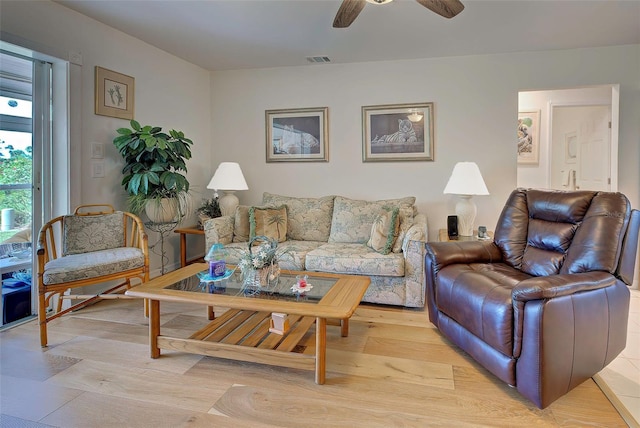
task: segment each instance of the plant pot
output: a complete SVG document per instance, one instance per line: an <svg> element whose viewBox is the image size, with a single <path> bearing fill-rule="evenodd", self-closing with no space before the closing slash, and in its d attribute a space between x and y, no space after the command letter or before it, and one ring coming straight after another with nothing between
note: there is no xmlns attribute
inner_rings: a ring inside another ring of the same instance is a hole
<svg viewBox="0 0 640 428"><path fill-rule="evenodd" d="M174 198L164 198L160 199L153 199L148 201L145 206L145 212L151 222L156 223L166 223L178 221L179 217L179 201Z"/></svg>

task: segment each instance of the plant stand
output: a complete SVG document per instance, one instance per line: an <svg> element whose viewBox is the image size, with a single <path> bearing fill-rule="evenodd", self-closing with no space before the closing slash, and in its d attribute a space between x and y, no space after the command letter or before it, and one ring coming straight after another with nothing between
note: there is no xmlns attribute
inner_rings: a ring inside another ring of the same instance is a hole
<svg viewBox="0 0 640 428"><path fill-rule="evenodd" d="M165 275L165 266L168 261L168 257L165 250L164 246L164 242L169 233L177 227L178 223L176 220L171 222L164 222L160 223L150 222L146 222L145 225L149 230L156 232L160 234L160 239L156 243L149 247L152 252L161 257L161 275ZM155 249L158 243L160 243L160 252L158 253Z"/></svg>

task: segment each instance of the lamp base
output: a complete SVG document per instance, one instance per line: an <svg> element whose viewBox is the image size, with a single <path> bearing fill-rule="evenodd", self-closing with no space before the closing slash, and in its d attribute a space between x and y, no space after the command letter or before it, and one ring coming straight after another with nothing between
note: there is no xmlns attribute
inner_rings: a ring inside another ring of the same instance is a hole
<svg viewBox="0 0 640 428"><path fill-rule="evenodd" d="M455 211L458 218L458 230L460 236L473 236L473 226L477 212L477 208L475 204L471 199L472 195L459 195L460 199L456 205Z"/></svg>
<svg viewBox="0 0 640 428"><path fill-rule="evenodd" d="M239 204L239 198L233 193L236 191L224 191L224 195L219 198L219 204L222 216L234 216L236 208Z"/></svg>

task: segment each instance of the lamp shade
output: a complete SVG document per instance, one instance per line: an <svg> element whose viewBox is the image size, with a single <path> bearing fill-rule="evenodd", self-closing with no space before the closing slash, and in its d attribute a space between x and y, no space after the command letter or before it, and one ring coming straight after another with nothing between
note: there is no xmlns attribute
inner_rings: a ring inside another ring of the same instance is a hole
<svg viewBox="0 0 640 428"><path fill-rule="evenodd" d="M458 162L455 166L443 193L445 194L468 195L490 195L476 162Z"/></svg>
<svg viewBox="0 0 640 428"><path fill-rule="evenodd" d="M208 189L223 190L248 190L248 186L238 163L232 162L222 162L218 167L207 187Z"/></svg>

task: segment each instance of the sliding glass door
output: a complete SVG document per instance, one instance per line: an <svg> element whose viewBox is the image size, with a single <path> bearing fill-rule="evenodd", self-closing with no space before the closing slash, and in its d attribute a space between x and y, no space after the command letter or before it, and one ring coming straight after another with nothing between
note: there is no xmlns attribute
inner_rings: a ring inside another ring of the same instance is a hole
<svg viewBox="0 0 640 428"><path fill-rule="evenodd" d="M46 195L52 194L43 185L43 177L47 177L49 155L51 146L51 117L52 113L51 90L51 63L5 51L0 51L0 254L2 299L0 303L1 325L10 324L35 314L36 309L32 303L36 292L34 261L36 236L43 222L45 207L49 205L45 200Z"/></svg>

